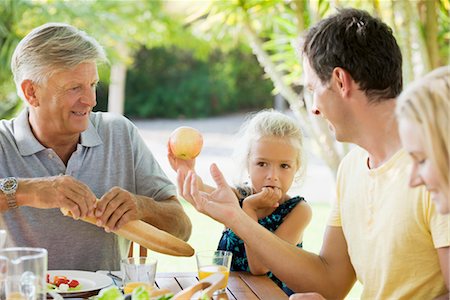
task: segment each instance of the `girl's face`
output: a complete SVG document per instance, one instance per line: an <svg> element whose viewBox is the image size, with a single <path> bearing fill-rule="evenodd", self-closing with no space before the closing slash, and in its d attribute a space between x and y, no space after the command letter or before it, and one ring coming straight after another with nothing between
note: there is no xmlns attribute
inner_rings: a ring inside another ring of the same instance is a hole
<svg viewBox="0 0 450 300"><path fill-rule="evenodd" d="M420 125L403 119L399 120L399 131L403 146L409 153L413 159L414 164L411 173L410 182L410 186L413 187L424 185L430 193L432 199L436 204L437 209L443 214L450 213L450 192L444 187L439 179L438 171L437 167L429 158L425 150L423 138L421 131Z"/></svg>
<svg viewBox="0 0 450 300"><path fill-rule="evenodd" d="M258 140L252 142L250 149L248 170L252 186L257 194L264 187L275 187L281 190L284 199L291 186L298 168L297 162L298 150L291 145L290 141L285 138L273 137L263 137Z"/></svg>

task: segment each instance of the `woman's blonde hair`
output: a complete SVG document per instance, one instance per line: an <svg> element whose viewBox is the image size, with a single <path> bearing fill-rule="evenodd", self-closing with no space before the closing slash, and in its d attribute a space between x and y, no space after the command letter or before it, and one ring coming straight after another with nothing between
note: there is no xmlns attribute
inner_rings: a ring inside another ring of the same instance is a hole
<svg viewBox="0 0 450 300"><path fill-rule="evenodd" d="M65 69L69 69L75 67L81 63L88 62L106 62L107 60L104 50L100 44L93 38L89 36L84 32L70 25L62 23L47 23L34 29L20 41L13 54L11 61L11 68L19 97L24 98L21 85L24 80L30 80L39 84L43 84L56 72Z"/></svg>
<svg viewBox="0 0 450 300"><path fill-rule="evenodd" d="M235 183L239 185L246 181L248 173L249 158L251 149L251 143L265 137L274 137L285 138L287 142L297 150L297 158L296 156L297 170L295 180L301 179L306 167L303 150L303 135L300 126L293 118L272 109L268 109L253 113L248 115L246 120L237 133L237 140L233 156L233 160L236 164L239 171L238 176Z"/></svg>
<svg viewBox="0 0 450 300"><path fill-rule="evenodd" d="M449 189L450 153L449 137L450 131L450 66L445 66L434 70L422 78L409 85L407 89L400 95L397 101L396 113L398 118L419 124L421 129L421 133L423 137L424 147L427 155L438 170L439 179L444 186Z"/></svg>

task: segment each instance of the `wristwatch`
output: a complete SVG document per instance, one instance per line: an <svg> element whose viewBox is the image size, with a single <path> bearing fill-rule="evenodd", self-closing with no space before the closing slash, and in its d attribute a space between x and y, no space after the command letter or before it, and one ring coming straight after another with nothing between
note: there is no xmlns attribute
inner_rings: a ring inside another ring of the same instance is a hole
<svg viewBox="0 0 450 300"><path fill-rule="evenodd" d="M0 181L0 189L5 195L7 200L8 206L9 209L13 209L18 208L15 195L16 192L18 187L18 180L14 177L8 177L1 180Z"/></svg>

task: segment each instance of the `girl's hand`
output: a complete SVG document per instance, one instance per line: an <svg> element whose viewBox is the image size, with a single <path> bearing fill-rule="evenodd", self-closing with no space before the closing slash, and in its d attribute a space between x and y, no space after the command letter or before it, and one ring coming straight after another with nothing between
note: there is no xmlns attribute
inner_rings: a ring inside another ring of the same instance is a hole
<svg viewBox="0 0 450 300"><path fill-rule="evenodd" d="M170 145L167 145L168 153L167 155L170 165L175 172L177 172L180 170L186 173L190 170L194 170L195 168L195 159L187 160L181 159L176 157L171 150L169 146Z"/></svg>
<svg viewBox="0 0 450 300"><path fill-rule="evenodd" d="M259 193L251 195L246 198L243 203L246 207L256 210L261 209L278 207L281 199L282 195L281 189L277 188L267 187L263 187Z"/></svg>

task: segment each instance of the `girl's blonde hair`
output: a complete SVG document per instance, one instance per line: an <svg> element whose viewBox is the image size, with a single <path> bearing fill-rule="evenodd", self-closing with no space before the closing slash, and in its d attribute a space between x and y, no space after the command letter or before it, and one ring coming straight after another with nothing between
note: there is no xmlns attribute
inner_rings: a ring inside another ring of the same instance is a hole
<svg viewBox="0 0 450 300"><path fill-rule="evenodd" d="M434 70L422 78L409 85L407 89L400 95L397 101L396 113L398 118L419 124L421 129L421 133L423 137L424 147L427 155L438 170L439 179L448 191L449 185L449 176L450 166L449 162L450 152L449 142L450 124L450 66L445 66Z"/></svg>
<svg viewBox="0 0 450 300"><path fill-rule="evenodd" d="M256 141L263 137L274 137L285 138L287 142L297 150L297 158L296 156L297 169L295 181L301 179L306 167L303 150L303 135L299 124L292 118L284 114L271 109L267 109L254 113L248 115L246 120L237 133L237 141L233 156L233 160L236 164L239 171L237 180L235 184L240 185L245 182L248 175L248 167L252 141Z"/></svg>

